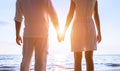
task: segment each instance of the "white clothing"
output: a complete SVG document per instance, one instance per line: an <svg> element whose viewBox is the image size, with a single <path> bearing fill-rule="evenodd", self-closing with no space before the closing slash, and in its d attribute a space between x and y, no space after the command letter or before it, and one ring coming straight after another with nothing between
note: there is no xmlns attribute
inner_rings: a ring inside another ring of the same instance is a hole
<svg viewBox="0 0 120 71"><path fill-rule="evenodd" d="M23 22L22 21L24 17L24 21L25 27L24 27L23 44L23 56L21 64L20 71L30 71L30 64L33 52L34 50L35 54L35 68L34 66L35 71L46 71L46 65L47 55L48 41L48 37L49 21L49 16L51 20L55 19L56 18L57 20L57 17L54 9L52 5L51 0L17 0L16 4L16 8L15 21L19 22Z"/></svg>
<svg viewBox="0 0 120 71"><path fill-rule="evenodd" d="M43 37L45 38L41 37L43 38L25 38L27 37L23 38L24 43L23 41L24 45L23 43L23 53L22 51L23 57L22 59L20 71L30 71L31 60L33 52L35 52L35 64L34 71L46 71L46 67L47 63L46 64L47 60L47 55L48 51L47 53L48 47L48 37Z"/></svg>
<svg viewBox="0 0 120 71"><path fill-rule="evenodd" d="M17 0L16 5L16 11L15 20L19 22L23 22L22 21L24 17L25 28L24 29L24 37L41 37L48 36L49 22L49 15L51 18L53 14L54 15L56 14L54 10L52 5L51 0Z"/></svg>
<svg viewBox="0 0 120 71"><path fill-rule="evenodd" d="M95 26L94 22L92 18L92 14L95 6L96 0L72 0L75 4L75 11L73 24L72 28L71 37L71 43L72 51L76 52L89 51L96 50L96 33Z"/></svg>

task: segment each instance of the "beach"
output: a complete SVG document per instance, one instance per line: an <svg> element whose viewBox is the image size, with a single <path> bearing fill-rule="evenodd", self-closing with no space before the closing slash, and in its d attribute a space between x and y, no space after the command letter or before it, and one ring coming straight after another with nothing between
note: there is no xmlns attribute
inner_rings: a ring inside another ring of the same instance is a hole
<svg viewBox="0 0 120 71"><path fill-rule="evenodd" d="M94 63L95 71L120 71L120 55L115 54L113 55L109 54L111 55L107 55L103 54L104 55L94 55ZM47 71L74 71L73 67L74 68L73 64L74 66L73 56L74 55L71 54L61 57L63 55L61 55L57 57L52 55L48 55L47 67ZM20 64L22 56L20 55L0 55L0 71L19 71L20 67ZM82 67L83 71L85 71L86 66L84 58L82 62ZM34 71L34 57L31 64L31 71Z"/></svg>

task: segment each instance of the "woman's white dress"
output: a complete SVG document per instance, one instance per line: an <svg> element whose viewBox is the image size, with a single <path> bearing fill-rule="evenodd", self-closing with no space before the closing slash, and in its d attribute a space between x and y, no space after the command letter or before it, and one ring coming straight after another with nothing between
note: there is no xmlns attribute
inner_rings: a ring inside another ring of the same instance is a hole
<svg viewBox="0 0 120 71"><path fill-rule="evenodd" d="M96 41L96 33L94 21L92 17L92 14L95 6L96 0L72 0L75 4L75 13L72 27L71 36L71 43L72 51L75 52L87 51L91 51L96 50L97 47L95 46L97 46Z"/></svg>

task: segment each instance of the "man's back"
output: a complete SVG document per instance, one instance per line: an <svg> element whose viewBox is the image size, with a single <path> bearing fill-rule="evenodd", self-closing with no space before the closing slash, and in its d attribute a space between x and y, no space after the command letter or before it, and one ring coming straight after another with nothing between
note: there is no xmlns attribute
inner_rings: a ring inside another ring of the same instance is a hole
<svg viewBox="0 0 120 71"><path fill-rule="evenodd" d="M25 26L24 33L24 37L40 37L48 35L48 10L49 6L47 5L51 4L49 0L17 0L16 7L17 5L16 19L18 18L22 20L22 16L24 16Z"/></svg>

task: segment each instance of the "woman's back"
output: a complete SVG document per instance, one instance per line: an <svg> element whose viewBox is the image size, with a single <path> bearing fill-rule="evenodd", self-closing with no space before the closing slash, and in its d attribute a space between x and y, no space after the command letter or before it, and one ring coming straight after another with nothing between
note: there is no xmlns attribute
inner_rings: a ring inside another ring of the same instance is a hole
<svg viewBox="0 0 120 71"><path fill-rule="evenodd" d="M91 16L94 9L94 8L96 1L97 0L73 0L76 6L75 10L76 8L75 12L76 10L76 14L79 18L80 15L80 17L84 17Z"/></svg>

